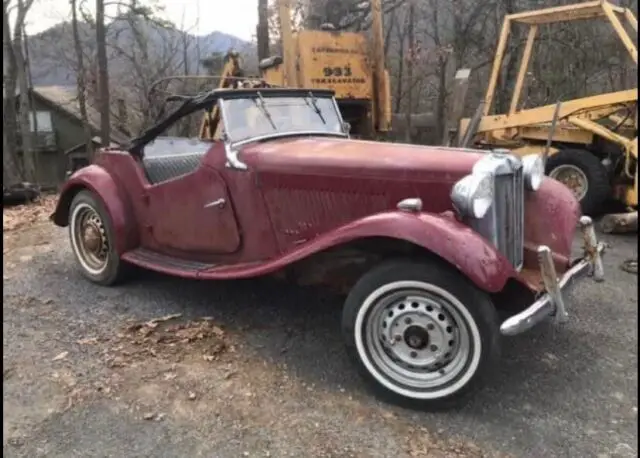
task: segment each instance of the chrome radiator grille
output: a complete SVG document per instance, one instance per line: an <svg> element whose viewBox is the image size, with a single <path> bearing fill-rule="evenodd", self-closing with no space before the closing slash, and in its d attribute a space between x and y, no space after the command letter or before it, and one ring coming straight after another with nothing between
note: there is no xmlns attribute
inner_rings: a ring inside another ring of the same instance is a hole
<svg viewBox="0 0 640 458"><path fill-rule="evenodd" d="M468 222L473 229L492 242L497 249L509 260L516 269L520 269L523 264L524 230L524 173L522 161L518 157L508 154L492 152L476 163L473 169L473 174L491 174L494 179L494 200L491 209L480 219L471 218Z"/></svg>
<svg viewBox="0 0 640 458"><path fill-rule="evenodd" d="M517 269L521 268L523 263L524 215L524 186L523 169L520 165L512 174L495 174L494 204L495 224L494 244Z"/></svg>

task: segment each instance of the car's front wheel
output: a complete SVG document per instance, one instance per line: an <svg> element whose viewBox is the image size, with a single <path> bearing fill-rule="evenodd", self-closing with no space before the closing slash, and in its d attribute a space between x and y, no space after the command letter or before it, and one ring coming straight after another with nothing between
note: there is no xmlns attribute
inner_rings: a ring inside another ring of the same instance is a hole
<svg viewBox="0 0 640 458"><path fill-rule="evenodd" d="M366 380L376 392L389 401L414 408L431 409L447 407L462 400L478 387L483 377L499 356L499 331L496 311L489 297L474 286L456 270L441 262L390 261L375 267L358 281L347 298L343 313L343 331L348 351Z"/></svg>
<svg viewBox="0 0 640 458"><path fill-rule="evenodd" d="M114 232L107 212L96 196L90 191L82 190L73 198L70 209L69 226L69 233L72 250L83 274L93 282L104 285L112 285L121 279L125 271L126 266L121 261L115 248Z"/></svg>

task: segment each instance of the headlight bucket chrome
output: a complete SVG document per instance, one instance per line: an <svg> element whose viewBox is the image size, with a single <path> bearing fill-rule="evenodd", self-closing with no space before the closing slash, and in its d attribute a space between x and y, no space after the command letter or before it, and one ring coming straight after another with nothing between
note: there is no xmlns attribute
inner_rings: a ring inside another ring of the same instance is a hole
<svg viewBox="0 0 640 458"><path fill-rule="evenodd" d="M475 218L483 218L490 208L493 201L493 175L481 173L483 174L471 174L466 176L457 182L452 189L451 194L452 203L457 212L462 216L471 216Z"/></svg>
<svg viewBox="0 0 640 458"><path fill-rule="evenodd" d="M537 191L542 184L545 173L545 165L542 156L534 154L523 157L523 170L526 188L531 191Z"/></svg>

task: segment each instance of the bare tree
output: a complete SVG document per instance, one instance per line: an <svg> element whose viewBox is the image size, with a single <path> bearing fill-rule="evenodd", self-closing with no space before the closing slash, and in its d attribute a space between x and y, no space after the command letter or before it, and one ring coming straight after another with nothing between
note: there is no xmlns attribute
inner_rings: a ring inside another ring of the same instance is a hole
<svg viewBox="0 0 640 458"><path fill-rule="evenodd" d="M3 80L4 89L3 112L3 184L13 184L20 181L24 178L17 155L17 140L18 136L17 113L17 101L16 97L17 83L17 74L15 58L13 52L13 47L9 17L10 7L9 0L3 0L3 64L4 69Z"/></svg>
<svg viewBox="0 0 640 458"><path fill-rule="evenodd" d="M98 94L100 118L100 134L102 145L108 145L111 137L110 110L109 77L107 50L105 16L105 0L96 0L96 43L98 75Z"/></svg>
<svg viewBox="0 0 640 458"><path fill-rule="evenodd" d="M415 0L410 0L408 15L407 19L408 23L407 34L408 32L409 51L407 59L407 77L411 83L413 80L413 75L414 63L416 56L416 46L414 29L415 21ZM406 122L405 141L411 142L412 124L411 115L413 111L413 86L410 82L407 94L408 102L408 106L406 112Z"/></svg>
<svg viewBox="0 0 640 458"><path fill-rule="evenodd" d="M14 136L9 140L3 141L9 148L8 156L16 157L11 149L18 137L16 132L20 132L22 156L22 177L29 182L36 182L35 156L30 117L36 114L32 114L29 81L23 43L25 19L35 0L18 0L15 6L16 10L16 19L12 28L9 19L10 6L9 1L3 0L3 52L7 60L8 66L6 85L6 90L8 97L5 104L5 123L5 129L13 130ZM16 122L15 110L16 104L19 104L18 115L19 123ZM16 86L19 91L18 102L15 98ZM13 162L9 158L9 165Z"/></svg>
<svg viewBox="0 0 640 458"><path fill-rule="evenodd" d="M78 27L77 0L70 0L72 19L72 33L73 37L76 61L76 72L77 94L80 114L84 132L87 151L90 161L93 161L93 150L92 133L87 113L87 108L86 95L87 91L86 84L86 71L84 61L84 56Z"/></svg>

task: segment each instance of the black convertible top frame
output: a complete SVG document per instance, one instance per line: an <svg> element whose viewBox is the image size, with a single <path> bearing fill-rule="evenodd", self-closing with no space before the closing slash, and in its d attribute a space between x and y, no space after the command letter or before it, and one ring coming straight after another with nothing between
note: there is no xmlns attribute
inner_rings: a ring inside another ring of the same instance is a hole
<svg viewBox="0 0 640 458"><path fill-rule="evenodd" d="M319 97L334 97L335 91L326 89L311 89L271 87L269 88L246 88L234 89L228 88L216 89L200 94L192 96L175 95L168 97L166 101L184 101L181 105L160 122L146 130L139 136L131 140L126 149L131 154L142 159L144 147L178 120L199 110L210 109L221 99L233 99L257 97L260 95L266 97L308 96L310 93Z"/></svg>

